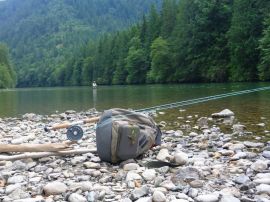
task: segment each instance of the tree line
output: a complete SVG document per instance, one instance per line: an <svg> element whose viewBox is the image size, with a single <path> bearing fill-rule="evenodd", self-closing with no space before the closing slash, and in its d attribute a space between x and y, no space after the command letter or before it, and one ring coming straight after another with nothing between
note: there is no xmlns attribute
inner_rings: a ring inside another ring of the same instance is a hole
<svg viewBox="0 0 270 202"><path fill-rule="evenodd" d="M94 80L99 84L133 84L156 83L203 82L250 81L265 81L270 80L270 2L266 0L183 0L179 1L173 0L164 0L160 11L152 6L148 15L144 16L141 22L125 30L111 34L104 35L97 41L91 41L78 53L59 68L55 70L51 76L52 85L87 85Z"/></svg>
<svg viewBox="0 0 270 202"><path fill-rule="evenodd" d="M122 29L127 27L138 21L144 13L148 12L151 4L160 5L161 0L138 0L134 1L120 0L29 0L25 1L17 0L10 0L6 1L0 1L0 41L5 42L9 46L12 56L18 79L18 87L33 86L46 86L55 85L55 72L60 71L66 60L79 52L81 47L86 45L89 39L95 39L102 34Z"/></svg>
<svg viewBox="0 0 270 202"><path fill-rule="evenodd" d="M3 44L0 44L0 88L10 88L15 87L16 83L16 75L11 64L7 47Z"/></svg>

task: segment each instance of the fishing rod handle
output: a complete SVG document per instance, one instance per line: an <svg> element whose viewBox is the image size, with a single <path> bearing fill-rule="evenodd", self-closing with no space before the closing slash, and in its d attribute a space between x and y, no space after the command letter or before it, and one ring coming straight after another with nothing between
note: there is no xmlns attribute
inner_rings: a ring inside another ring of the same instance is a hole
<svg viewBox="0 0 270 202"><path fill-rule="evenodd" d="M56 130L70 127L71 124L68 122L66 123L58 124L51 127L50 130Z"/></svg>
<svg viewBox="0 0 270 202"><path fill-rule="evenodd" d="M91 117L93 118L84 119L83 122L86 123L94 123L99 121L100 117Z"/></svg>

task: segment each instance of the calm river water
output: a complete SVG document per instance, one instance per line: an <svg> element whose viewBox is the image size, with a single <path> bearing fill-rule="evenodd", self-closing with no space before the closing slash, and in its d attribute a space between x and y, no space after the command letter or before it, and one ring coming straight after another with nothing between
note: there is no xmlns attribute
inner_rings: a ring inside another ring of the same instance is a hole
<svg viewBox="0 0 270 202"><path fill-rule="evenodd" d="M137 109L186 100L224 93L234 92L242 90L251 89L268 86L270 86L270 83L232 83L228 84L192 84L170 85L152 85L130 86L98 86L97 90L90 87L75 87L53 88L33 88L4 90L0 90L0 117L14 117L19 116L25 113L50 114L57 112L63 112L70 109L78 111L86 110L91 108L95 108L99 111L116 107ZM182 116L192 115L205 116L209 116L213 113L227 108L233 111L240 122L244 124L248 124L266 123L266 129L269 129L270 111L270 90L258 92L244 95L236 96L189 106L185 107L186 112L179 112L179 108L166 111L162 118L168 121L172 121Z"/></svg>

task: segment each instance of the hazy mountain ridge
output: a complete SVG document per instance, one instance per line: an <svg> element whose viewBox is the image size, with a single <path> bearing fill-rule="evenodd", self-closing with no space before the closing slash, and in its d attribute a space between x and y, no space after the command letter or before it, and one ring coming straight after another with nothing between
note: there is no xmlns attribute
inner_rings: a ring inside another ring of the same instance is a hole
<svg viewBox="0 0 270 202"><path fill-rule="evenodd" d="M49 76L55 68L59 68L64 60L72 55L84 44L90 39L95 38L102 33L115 31L123 28L142 18L143 13L147 12L152 4L160 4L160 0L150 0L146 1L140 0L135 1L119 0L95 0L87 1L65 0L29 0L25 1L17 0L8 0L0 3L0 41L6 43L10 48L12 56L14 60L16 70L18 74L18 86L36 86L40 83L46 83Z"/></svg>

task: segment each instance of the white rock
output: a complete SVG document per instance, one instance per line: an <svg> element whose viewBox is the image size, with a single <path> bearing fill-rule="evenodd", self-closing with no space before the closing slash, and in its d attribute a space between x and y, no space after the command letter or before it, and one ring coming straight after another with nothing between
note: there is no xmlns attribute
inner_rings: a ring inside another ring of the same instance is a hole
<svg viewBox="0 0 270 202"><path fill-rule="evenodd" d="M149 169L145 170L142 174L143 178L147 181L151 181L154 180L155 176L156 178L156 171L153 169Z"/></svg>
<svg viewBox="0 0 270 202"><path fill-rule="evenodd" d="M123 167L123 170L127 171L136 170L140 167L138 164L134 163L127 163L129 164L125 164Z"/></svg>
<svg viewBox="0 0 270 202"><path fill-rule="evenodd" d="M267 169L268 165L266 161L260 160L258 160L252 164L251 167L252 170L259 172L264 170Z"/></svg>
<svg viewBox="0 0 270 202"><path fill-rule="evenodd" d="M100 167L101 167L99 163L90 162L86 162L82 164L87 168L94 169L100 169Z"/></svg>
<svg viewBox="0 0 270 202"><path fill-rule="evenodd" d="M39 196L35 198L31 198L19 199L12 201L14 202L38 202L45 201L45 200L43 197ZM47 199L46 201L47 202Z"/></svg>
<svg viewBox="0 0 270 202"><path fill-rule="evenodd" d="M73 193L69 196L68 201L71 202L87 202L87 199L81 195L76 193Z"/></svg>
<svg viewBox="0 0 270 202"><path fill-rule="evenodd" d="M185 165L188 161L188 155L186 153L179 151L180 152L176 152L174 155L174 160L177 165Z"/></svg>
<svg viewBox="0 0 270 202"><path fill-rule="evenodd" d="M241 201L237 198L231 195L223 195L220 201L221 202L239 202Z"/></svg>
<svg viewBox="0 0 270 202"><path fill-rule="evenodd" d="M9 178L8 179L7 183L10 184L15 184L24 182L26 179L26 177L22 175L15 175L17 176L13 176Z"/></svg>
<svg viewBox="0 0 270 202"><path fill-rule="evenodd" d="M160 184L160 186L165 188L169 190L172 190L176 188L174 187L176 187L172 181L168 180L164 181Z"/></svg>
<svg viewBox="0 0 270 202"><path fill-rule="evenodd" d="M261 184L257 186L256 187L257 193L260 194L270 194L270 185L265 184Z"/></svg>
<svg viewBox="0 0 270 202"><path fill-rule="evenodd" d="M222 111L217 113L213 113L212 116L214 118L221 118L234 116L234 114L231 110L227 109L226 109L222 110Z"/></svg>
<svg viewBox="0 0 270 202"><path fill-rule="evenodd" d="M170 202L190 202L188 200L182 199L175 199Z"/></svg>
<svg viewBox="0 0 270 202"><path fill-rule="evenodd" d="M257 179L253 180L254 183L259 184L270 184L270 178L260 178L262 179Z"/></svg>
<svg viewBox="0 0 270 202"><path fill-rule="evenodd" d="M170 155L168 149L161 149L158 154L156 158L161 161L168 162L170 162L173 157Z"/></svg>
<svg viewBox="0 0 270 202"><path fill-rule="evenodd" d="M45 185L43 188L45 195L49 196L50 195L56 195L64 193L67 191L67 187L64 183L56 181L52 182L51 182Z"/></svg>
<svg viewBox="0 0 270 202"><path fill-rule="evenodd" d="M14 191L15 190L19 188L21 188L21 184L10 184L12 185L8 185L6 188L6 191L5 192L7 195Z"/></svg>
<svg viewBox="0 0 270 202"><path fill-rule="evenodd" d="M257 179L266 178L270 178L270 173L259 173L254 177Z"/></svg>
<svg viewBox="0 0 270 202"><path fill-rule="evenodd" d="M196 198L197 201L200 202L215 202L219 201L219 196L216 194L207 194L203 195L200 195L197 197Z"/></svg>
<svg viewBox="0 0 270 202"><path fill-rule="evenodd" d="M153 202L165 202L166 201L166 197L163 193L159 191L155 191L153 194L153 198L152 196Z"/></svg>
<svg viewBox="0 0 270 202"><path fill-rule="evenodd" d="M152 198L150 197L144 197L142 198L141 198L135 201L136 202L152 202Z"/></svg>
<svg viewBox="0 0 270 202"><path fill-rule="evenodd" d="M129 171L127 174L126 179L127 183L129 181L137 180L141 180L143 178L141 176L133 171Z"/></svg>

